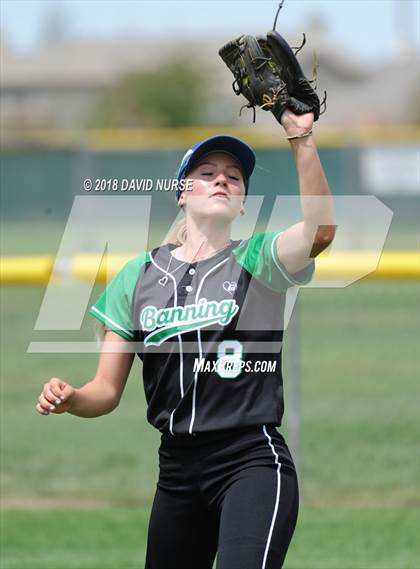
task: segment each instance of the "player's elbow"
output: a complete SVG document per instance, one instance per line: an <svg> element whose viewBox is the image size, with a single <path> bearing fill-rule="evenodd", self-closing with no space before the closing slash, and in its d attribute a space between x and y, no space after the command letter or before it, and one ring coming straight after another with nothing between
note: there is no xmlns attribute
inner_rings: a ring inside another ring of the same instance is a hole
<svg viewBox="0 0 420 569"><path fill-rule="evenodd" d="M95 401L100 411L100 415L105 415L110 413L118 407L122 396L122 390L117 388L115 385L109 383L102 378L97 376L92 383L93 384L91 396Z"/></svg>
<svg viewBox="0 0 420 569"><path fill-rule="evenodd" d="M105 409L104 414L108 414L115 410L119 405L121 400L122 393L117 390L109 396Z"/></svg>
<svg viewBox="0 0 420 569"><path fill-rule="evenodd" d="M310 257L315 257L323 251L333 242L336 232L336 225L322 225L324 226L319 226L314 240Z"/></svg>
<svg viewBox="0 0 420 569"><path fill-rule="evenodd" d="M117 405L113 405L105 408L102 410L101 416L107 415L113 412L118 406L118 403Z"/></svg>
<svg viewBox="0 0 420 569"><path fill-rule="evenodd" d="M336 231L336 225L321 225L318 229L315 239L314 244L317 245L321 245L326 244L326 246L330 245L334 239Z"/></svg>

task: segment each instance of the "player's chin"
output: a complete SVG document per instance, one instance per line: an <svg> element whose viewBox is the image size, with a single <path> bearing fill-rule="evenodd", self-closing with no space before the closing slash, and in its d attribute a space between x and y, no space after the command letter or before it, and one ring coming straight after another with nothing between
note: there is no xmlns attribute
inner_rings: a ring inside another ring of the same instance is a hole
<svg viewBox="0 0 420 569"><path fill-rule="evenodd" d="M239 214L237 207L233 204L227 201L221 200L216 202L212 202L207 209L207 215L215 216L216 217L225 218L231 220L235 219Z"/></svg>

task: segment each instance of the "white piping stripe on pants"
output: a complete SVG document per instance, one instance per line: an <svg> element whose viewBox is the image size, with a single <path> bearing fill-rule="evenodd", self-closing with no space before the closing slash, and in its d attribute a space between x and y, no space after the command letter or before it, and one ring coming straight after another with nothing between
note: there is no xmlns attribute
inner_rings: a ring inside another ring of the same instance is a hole
<svg viewBox="0 0 420 569"><path fill-rule="evenodd" d="M279 462L279 458L272 443L270 435L267 432L266 427L267 426L263 425L263 429L264 433L268 440L268 443L272 451L275 458L275 462L278 466L277 471L277 489L275 506L272 519L268 536L261 569L265 569L267 558L272 536L274 526L278 510L279 502L280 498L281 482L281 472L280 474L281 467L281 463Z"/></svg>

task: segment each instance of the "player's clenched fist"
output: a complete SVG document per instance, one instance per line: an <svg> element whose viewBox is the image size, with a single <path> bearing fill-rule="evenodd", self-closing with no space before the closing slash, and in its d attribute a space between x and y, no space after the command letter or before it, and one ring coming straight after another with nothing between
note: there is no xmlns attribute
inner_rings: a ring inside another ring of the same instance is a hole
<svg viewBox="0 0 420 569"><path fill-rule="evenodd" d="M43 390L38 398L38 402L36 406L37 412L43 415L47 415L50 413L60 414L69 411L72 405L76 392L75 388L58 378L51 378L48 382L44 384Z"/></svg>

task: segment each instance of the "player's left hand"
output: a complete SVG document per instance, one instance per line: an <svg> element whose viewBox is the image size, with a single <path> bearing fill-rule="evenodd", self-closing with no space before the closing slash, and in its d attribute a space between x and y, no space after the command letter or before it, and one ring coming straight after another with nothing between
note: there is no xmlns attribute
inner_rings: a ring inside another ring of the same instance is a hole
<svg viewBox="0 0 420 569"><path fill-rule="evenodd" d="M299 115L293 113L290 109L286 109L283 113L281 117L281 123L288 137L289 136L300 136L308 132L312 129L314 120L314 113L312 112L307 113Z"/></svg>

